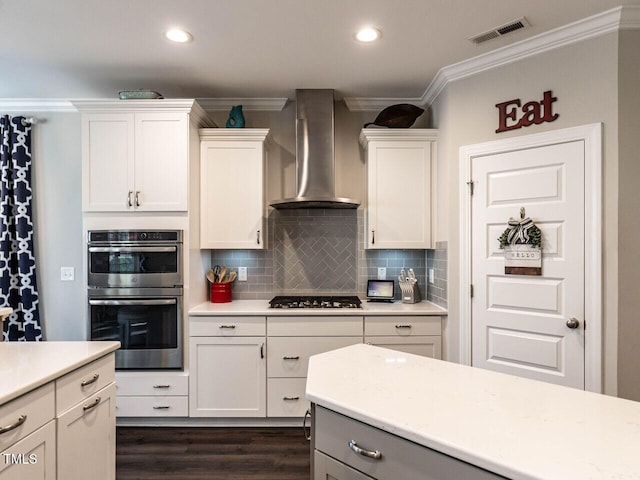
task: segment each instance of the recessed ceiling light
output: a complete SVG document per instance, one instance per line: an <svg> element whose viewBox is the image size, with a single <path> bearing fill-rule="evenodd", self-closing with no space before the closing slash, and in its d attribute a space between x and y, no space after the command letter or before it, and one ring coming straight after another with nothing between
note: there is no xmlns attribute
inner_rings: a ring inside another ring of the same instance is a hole
<svg viewBox="0 0 640 480"><path fill-rule="evenodd" d="M381 33L380 31L376 29L371 27L367 27L360 30L356 33L356 37L358 41L365 42L372 42L376 40L380 37Z"/></svg>
<svg viewBox="0 0 640 480"><path fill-rule="evenodd" d="M180 43L186 43L191 41L193 37L190 33L184 30L178 29L169 29L165 34L166 38L173 42Z"/></svg>

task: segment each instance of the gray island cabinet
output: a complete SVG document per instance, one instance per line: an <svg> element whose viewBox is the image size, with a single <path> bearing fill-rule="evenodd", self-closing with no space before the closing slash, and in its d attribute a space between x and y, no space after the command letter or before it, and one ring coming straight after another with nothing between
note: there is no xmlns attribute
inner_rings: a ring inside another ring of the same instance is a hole
<svg viewBox="0 0 640 480"><path fill-rule="evenodd" d="M551 480L640 479L640 457L636 454L640 441L640 403L466 366L365 344L359 344L312 356L309 361L306 397L312 404L312 480L478 480L506 478L516 480Z"/></svg>

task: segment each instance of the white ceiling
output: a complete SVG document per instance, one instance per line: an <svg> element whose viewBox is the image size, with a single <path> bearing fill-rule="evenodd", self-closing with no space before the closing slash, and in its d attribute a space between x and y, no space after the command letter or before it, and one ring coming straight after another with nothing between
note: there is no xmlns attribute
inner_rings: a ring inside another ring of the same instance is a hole
<svg viewBox="0 0 640 480"><path fill-rule="evenodd" d="M116 98L120 90L144 88L158 91L168 98L255 97L295 97L295 88L333 88L337 97L420 98L440 68L608 10L622 4L640 4L640 0L165 0L0 0L0 98ZM532 27L475 47L467 38L525 15ZM354 39L355 30L364 25L373 25L382 31L382 39L373 44L358 44ZM172 26L184 27L195 39L189 44L170 44L162 33Z"/></svg>

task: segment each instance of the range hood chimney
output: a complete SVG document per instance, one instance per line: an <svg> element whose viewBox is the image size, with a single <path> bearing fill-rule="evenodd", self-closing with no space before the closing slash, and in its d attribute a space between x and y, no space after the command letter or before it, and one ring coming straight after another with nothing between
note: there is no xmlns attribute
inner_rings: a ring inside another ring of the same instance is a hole
<svg viewBox="0 0 640 480"><path fill-rule="evenodd" d="M360 205L360 201L335 196L334 120L334 92L330 89L298 89L296 93L296 107L297 111L296 130L296 197L273 201L270 205L277 209L318 208L330 208L355 209Z"/></svg>

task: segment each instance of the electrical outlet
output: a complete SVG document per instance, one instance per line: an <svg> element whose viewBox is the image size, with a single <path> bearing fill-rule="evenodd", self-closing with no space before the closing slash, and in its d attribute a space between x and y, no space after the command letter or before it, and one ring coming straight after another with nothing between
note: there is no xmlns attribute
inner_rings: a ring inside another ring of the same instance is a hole
<svg viewBox="0 0 640 480"><path fill-rule="evenodd" d="M434 269L432 268L430 269L428 269L428 283L433 284L434 284L435 281L434 276Z"/></svg>
<svg viewBox="0 0 640 480"><path fill-rule="evenodd" d="M379 267L377 276L378 280L386 280L386 268L384 267Z"/></svg>
<svg viewBox="0 0 640 480"><path fill-rule="evenodd" d="M238 281L247 281L247 267L238 267Z"/></svg>
<svg viewBox="0 0 640 480"><path fill-rule="evenodd" d="M61 281L73 281L75 277L75 271L74 267L61 267Z"/></svg>

